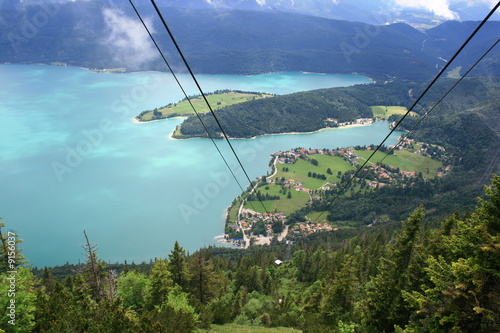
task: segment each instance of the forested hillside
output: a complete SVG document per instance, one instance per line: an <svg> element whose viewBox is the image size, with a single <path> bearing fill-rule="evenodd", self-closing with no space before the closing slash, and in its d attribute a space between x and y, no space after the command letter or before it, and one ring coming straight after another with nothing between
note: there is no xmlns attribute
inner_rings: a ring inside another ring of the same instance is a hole
<svg viewBox="0 0 500 333"><path fill-rule="evenodd" d="M304 92L247 102L220 109L215 112L226 134L231 137L244 138L267 134L294 132L308 132L317 130L327 127L328 118L334 118L341 122L353 121L359 118L372 118L373 116L370 105L408 105L410 100L408 90L419 85L398 82L389 84L359 85L347 88L335 88ZM183 122L180 128L180 134L187 137L208 137L207 133L197 117L190 117ZM216 138L220 138L220 129L211 114L200 116L211 135Z"/></svg>
<svg viewBox="0 0 500 333"><path fill-rule="evenodd" d="M419 207L399 226L389 225L367 229L354 235L351 231L323 233L291 245L277 244L257 250L202 249L188 256L177 242L169 255L148 265L107 265L99 259L94 245L86 244L87 261L55 279L53 273L62 269L32 270L24 265L9 266L4 248L0 247L3 278L15 276L16 292L12 322L2 321L0 327L8 332L193 332L198 327L207 327L211 324L237 323L244 325L296 327L306 332L462 332L487 333L499 331L500 319L498 309L500 305L500 254L498 247L500 208L500 177L494 177L492 187L486 189L487 197L473 213L456 215L438 221L425 218L425 207ZM8 293L8 283L2 283L0 297L2 303L7 304L13 296ZM17 263L21 263L21 243L16 243Z"/></svg>

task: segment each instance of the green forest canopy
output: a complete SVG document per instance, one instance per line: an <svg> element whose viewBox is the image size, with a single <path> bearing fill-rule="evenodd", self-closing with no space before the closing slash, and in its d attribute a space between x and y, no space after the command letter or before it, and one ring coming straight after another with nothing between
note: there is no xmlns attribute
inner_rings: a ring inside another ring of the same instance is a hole
<svg viewBox="0 0 500 333"><path fill-rule="evenodd" d="M419 207L394 232L390 225L368 229L356 234L335 232L305 239L293 245L276 244L256 250L202 249L190 255L177 243L167 257L148 264L108 265L98 258L97 248L89 243L85 248L87 262L54 278L53 274L63 267L39 270L20 265L16 267L15 326L3 319L0 328L8 332L194 332L197 328L217 324L274 327L285 326L300 329L304 332L451 332L494 332L500 325L500 226L500 177L494 176L491 187L486 188L486 197L473 212L463 215L452 215L439 221L426 220L423 207ZM0 285L0 300L4 305L10 302L7 282ZM4 280L10 273L5 259L0 266ZM275 259L285 259L284 265L276 265ZM6 258L6 252L0 247L1 257Z"/></svg>

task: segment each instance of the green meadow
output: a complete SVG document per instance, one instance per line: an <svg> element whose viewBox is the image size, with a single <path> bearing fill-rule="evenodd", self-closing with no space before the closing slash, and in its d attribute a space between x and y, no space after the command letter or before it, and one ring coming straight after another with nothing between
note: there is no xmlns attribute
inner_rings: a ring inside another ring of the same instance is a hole
<svg viewBox="0 0 500 333"><path fill-rule="evenodd" d="M419 155L407 150L396 150L394 155L387 156L382 163L387 164L405 171L409 171L422 172L423 176L427 178L433 178L437 176L438 168L443 167L442 162L438 161L426 156ZM386 155L386 154L379 151L370 159L370 165L381 161ZM360 151L356 150L355 153L360 156L366 159L372 154L372 151ZM358 162L362 163L365 161L361 160Z"/></svg>
<svg viewBox="0 0 500 333"><path fill-rule="evenodd" d="M391 115L398 114L403 115L409 110L405 107L401 106L372 106L371 109L372 107L373 116L382 119L387 120ZM409 113L412 116L417 116L417 114L413 111Z"/></svg>
<svg viewBox="0 0 500 333"><path fill-rule="evenodd" d="M228 217L230 221L237 221L239 208L241 204L241 200L236 200L236 202L229 208L228 213Z"/></svg>
<svg viewBox="0 0 500 333"><path fill-rule="evenodd" d="M336 226L331 224L331 223L332 222L327 220L328 212L315 212L307 215L306 215L312 222L316 223L320 223L327 222L334 227Z"/></svg>
<svg viewBox="0 0 500 333"><path fill-rule="evenodd" d="M281 200L263 200L262 203L258 201L246 201L244 208L255 210L260 213L265 213L266 211L270 213L283 212L287 215L301 208L308 202L310 198L308 193L301 191L297 191L293 189L290 190L292 198L287 198L287 194L280 193L281 185L270 184L262 186L257 189L259 191L264 195L268 194L271 195L279 195Z"/></svg>
<svg viewBox="0 0 500 333"><path fill-rule="evenodd" d="M339 171L343 173L349 170L355 169L350 164L339 157L319 154L314 155L309 156L318 161L318 167L307 161L299 158L294 164L277 164L277 173L274 179L279 179L283 177L287 180L292 180L301 182L305 188L316 190L326 183L339 182L340 180L337 176ZM327 176L326 180L308 177L308 172L320 174ZM330 168L332 175L327 173L328 168ZM283 171L283 168L288 168L288 171Z"/></svg>
<svg viewBox="0 0 500 333"><path fill-rule="evenodd" d="M296 182L301 182L303 187L307 189L315 190L328 183L340 182L338 175L339 170L341 173L355 169L340 157L318 154L309 156L318 161L318 166L314 165L310 162L299 158L294 164L277 164L277 174L271 179L276 180L283 178L287 181L292 180ZM278 212L283 212L288 215L304 206L311 199L308 193L291 189L292 198L287 198L287 195L279 191L283 188L279 185L273 184L268 184L257 188L262 194L277 195L281 196L280 200L264 200L263 203L266 209L263 206L259 201L246 202L244 207L263 213L267 211L271 213ZM310 177L308 177L308 172L326 175L326 180ZM332 173L331 175L327 173L328 168ZM288 171L283 171L283 168L288 168Z"/></svg>
<svg viewBox="0 0 500 333"><path fill-rule="evenodd" d="M213 110L216 110L227 106L252 100L273 97L273 95L245 92L224 92L226 93L211 94L205 95L208 101ZM136 118L141 121L148 121L179 116L190 116L195 114L191 105L187 100L176 103L172 103L157 109L156 111L161 113L161 116L154 118L154 110L149 110L142 113ZM192 104L198 113L205 113L210 111L202 96L198 96L190 99Z"/></svg>

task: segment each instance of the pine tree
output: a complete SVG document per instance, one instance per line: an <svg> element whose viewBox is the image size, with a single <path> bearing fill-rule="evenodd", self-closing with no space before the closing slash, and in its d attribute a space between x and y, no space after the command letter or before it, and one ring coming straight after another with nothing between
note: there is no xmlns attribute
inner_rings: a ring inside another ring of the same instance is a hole
<svg viewBox="0 0 500 333"><path fill-rule="evenodd" d="M336 325L339 320L348 321L352 321L355 303L358 296L358 291L360 287L360 283L358 277L358 265L351 255L347 255L340 271L335 274L335 278L326 286L320 307L326 322L332 325Z"/></svg>
<svg viewBox="0 0 500 333"><path fill-rule="evenodd" d="M168 256L169 258L168 266L170 273L171 271L173 281L183 289L181 290L188 291L189 273L187 266L187 260L185 250L179 244L177 240L174 245L174 248Z"/></svg>
<svg viewBox="0 0 500 333"><path fill-rule="evenodd" d="M91 245L91 244L85 230L84 234L86 241L85 245L82 246L86 252L85 257L86 255L87 261L85 271L87 275L87 281L93 291L93 297L98 303L104 296L104 290L102 281L104 276L104 272L105 266L98 258L97 252L98 246L96 245Z"/></svg>
<svg viewBox="0 0 500 333"><path fill-rule="evenodd" d="M442 225L441 237L436 242L442 245L433 253L428 256L426 270L429 282L423 291L414 290L406 295L408 300L417 306L420 317L413 321L409 328L414 330L419 327L423 327L437 331L476 332L496 332L500 326L500 253L500 176L493 176L492 186L485 189L489 200L480 199L481 206L468 218L462 221L455 218L446 220Z"/></svg>
<svg viewBox="0 0 500 333"><path fill-rule="evenodd" d="M154 263L150 274L148 277L148 285L147 298L145 302L147 308L150 309L161 306L163 304L167 302L168 294L174 286L174 282L170 270L169 264L164 260L159 259Z"/></svg>
<svg viewBox="0 0 500 333"><path fill-rule="evenodd" d="M402 327L406 326L410 317L412 311L404 300L403 295L405 290L411 290L419 283L415 281L421 276L418 266L413 265L412 261L415 249L415 243L420 226L424 215L423 211L423 207L419 207L403 224L403 229L397 236L394 243L389 246L387 253L382 259L379 266L378 274L371 279L367 284L366 298L360 304L360 308L364 326L368 328L368 331L382 331L389 332L394 330L394 325L398 325Z"/></svg>
<svg viewBox="0 0 500 333"><path fill-rule="evenodd" d="M45 288L45 292L49 293L49 294L53 291L56 281L55 281L51 272L47 267L44 267L41 283Z"/></svg>
<svg viewBox="0 0 500 333"><path fill-rule="evenodd" d="M205 305L214 298L221 296L223 284L222 277L218 274L217 274L210 259L207 258L207 251L201 250L195 253L189 258L190 278L189 288L192 294L199 300L201 304Z"/></svg>

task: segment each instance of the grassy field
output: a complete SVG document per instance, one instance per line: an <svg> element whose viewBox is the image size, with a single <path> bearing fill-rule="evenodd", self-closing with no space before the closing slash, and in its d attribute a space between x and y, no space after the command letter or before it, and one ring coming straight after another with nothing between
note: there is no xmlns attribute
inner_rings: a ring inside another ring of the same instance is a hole
<svg viewBox="0 0 500 333"><path fill-rule="evenodd" d="M386 120L392 115L397 114L401 114L401 115L407 112L409 110L405 107L401 106L372 106L371 109L372 107L373 116L376 117ZM409 113L412 116L417 116L417 114L413 111Z"/></svg>
<svg viewBox="0 0 500 333"><path fill-rule="evenodd" d="M272 178L275 180L283 177L288 181L292 180L296 182L301 182L304 188L315 190L327 183L339 182L340 180L337 175L339 171L343 173L354 168L340 157L319 154L310 156L318 161L318 167L307 161L299 158L294 164L277 164L278 173ZM309 194L302 191L291 190L292 198L288 199L286 194L280 193L281 186L272 184L268 184L268 189L264 186L258 188L263 194L276 195L280 196L281 200L267 200L263 202L268 212L283 212L287 215L304 206L310 199ZM247 202L244 207L258 211L256 212L265 213L264 209L258 201L252 202L254 208ZM326 180L310 177L308 177L308 172L320 174L327 176ZM329 167L333 171L331 175L326 172ZM289 171L283 171L284 166Z"/></svg>
<svg viewBox="0 0 500 333"><path fill-rule="evenodd" d="M228 324L224 325L213 325L208 329L200 329L196 332L203 333L299 333L303 331L291 328L286 328L280 327L270 328L255 326L247 326L232 324Z"/></svg>
<svg viewBox="0 0 500 333"><path fill-rule="evenodd" d="M241 200L237 200L237 201L234 205L233 204L229 210L228 215L230 221L235 221L237 220L239 208L241 204Z"/></svg>
<svg viewBox="0 0 500 333"><path fill-rule="evenodd" d="M278 195L282 198L279 200L263 200L264 207L259 201L246 202L244 208L252 209L260 213L268 212L272 213L277 212L283 212L287 215L295 211L303 206L308 202L310 198L308 193L300 191L291 190L292 198L287 198L287 194L280 193L281 185L270 184L268 185L259 187L258 189L263 195L267 194L272 195ZM265 211L264 206L266 209Z"/></svg>
<svg viewBox="0 0 500 333"><path fill-rule="evenodd" d="M435 178L438 172L438 168L443 166L441 162L425 156L419 155L407 150L397 150L394 155L389 156L382 162L385 164L400 168L401 170L408 171L422 172L423 176L427 178ZM382 160L382 159L386 154L378 151L372 158L370 162L376 163ZM360 156L366 159L371 155L372 151L354 151Z"/></svg>
<svg viewBox="0 0 500 333"><path fill-rule="evenodd" d="M331 156L318 154L309 156L318 161L318 167L305 160L299 159L293 164L277 164L277 169L278 171L274 179L278 179L283 177L287 180L293 179L293 180L301 182L305 188L312 189L317 189L327 182L339 182L340 180L337 176L338 171L345 172L354 169L352 166L341 158L336 156ZM308 177L308 172L315 172L327 176L327 181L315 178ZM332 172L332 176L327 173L328 167ZM282 171L285 166L290 171Z"/></svg>
<svg viewBox="0 0 500 333"><path fill-rule="evenodd" d="M251 100L271 97L273 95L265 94L234 92L229 92L225 93L205 95L213 110L219 109L223 107L244 102ZM167 118L177 116L187 116L194 115L194 111L188 101L182 101L177 103L172 103L164 107L158 109L157 111L161 113L161 118ZM210 111L202 96L199 96L194 98L190 99L193 105L198 113L205 113ZM137 117L141 121L148 121L153 120L153 111L148 111Z"/></svg>
<svg viewBox="0 0 500 333"><path fill-rule="evenodd" d="M320 223L327 222L331 223L331 222L327 220L328 212L323 212L325 213L319 212L316 212L306 215L310 220L316 223ZM335 227L335 225L331 225L334 227Z"/></svg>

